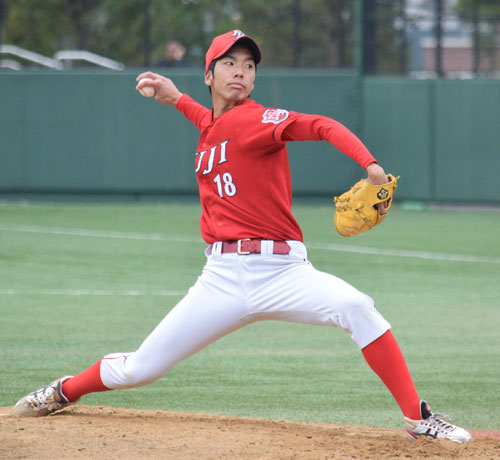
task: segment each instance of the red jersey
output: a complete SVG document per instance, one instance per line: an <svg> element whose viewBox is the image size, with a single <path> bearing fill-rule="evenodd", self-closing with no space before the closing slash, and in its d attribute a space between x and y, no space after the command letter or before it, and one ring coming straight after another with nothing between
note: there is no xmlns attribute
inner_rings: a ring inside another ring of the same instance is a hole
<svg viewBox="0 0 500 460"><path fill-rule="evenodd" d="M264 107L249 98L218 117L214 119L211 111L184 94L177 103L177 107L201 132L195 157L195 168L199 189L202 210L201 221L201 233L204 240L209 243L250 238L258 238L274 240L302 240L302 232L291 212L292 190L287 148L287 141L325 140L330 142L365 168L375 160L357 137L341 124L332 119L317 115L310 115Z"/></svg>

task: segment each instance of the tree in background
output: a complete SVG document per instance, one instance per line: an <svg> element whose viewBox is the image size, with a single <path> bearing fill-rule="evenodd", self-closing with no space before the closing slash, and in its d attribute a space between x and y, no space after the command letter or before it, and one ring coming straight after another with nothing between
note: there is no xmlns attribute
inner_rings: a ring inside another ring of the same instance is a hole
<svg viewBox="0 0 500 460"><path fill-rule="evenodd" d="M3 32L4 26L7 16L7 6L5 0L0 0L0 44L2 43L3 39Z"/></svg>
<svg viewBox="0 0 500 460"><path fill-rule="evenodd" d="M4 0L6 11L6 19L4 38L4 42L13 44L47 55L53 55L57 50L73 48L78 49L86 49L89 44L89 40L92 28L92 17L90 13L106 0Z"/></svg>
<svg viewBox="0 0 500 460"><path fill-rule="evenodd" d="M89 14L102 4L103 4L105 0L66 0L62 2L63 10L68 16L73 26L76 37L76 49L87 49L90 44L92 30L92 26L95 20L95 15Z"/></svg>
<svg viewBox="0 0 500 460"><path fill-rule="evenodd" d="M68 17L61 8L62 0L4 0L6 11L6 18L4 28L3 42L16 45L46 55L52 55L54 51L62 48L66 46L64 38L71 31L71 24Z"/></svg>
<svg viewBox="0 0 500 460"><path fill-rule="evenodd" d="M458 13L462 21L471 24L473 30L474 48L474 71L479 72L481 68L486 66L480 64L483 56L487 58L488 71L499 69L500 65L500 3L496 0L459 0L456 7Z"/></svg>
<svg viewBox="0 0 500 460"><path fill-rule="evenodd" d="M185 59L192 65L202 66L205 52L213 36L234 29L240 29L251 35L262 45L264 67L354 68L354 12L355 0L66 0L0 0L0 34L3 20L3 43L13 44L49 56L62 49L85 49L122 62L128 66L148 66L164 57L165 44L171 40L178 40L186 49ZM370 32L372 73L405 73L407 68L406 35L406 18L404 13L407 0L373 0L368 3L370 15L364 21ZM481 29L481 48L485 56L490 49L493 58L500 47L498 21L487 23L488 18L494 19L500 16L499 0L459 0L456 7L462 17L471 18L470 13L476 8L487 27ZM435 0L429 0L427 4L431 12Z"/></svg>
<svg viewBox="0 0 500 460"><path fill-rule="evenodd" d="M4 0L8 17L5 24L4 43L11 43L50 56L60 49L84 49L113 58L130 66L140 66L161 58L167 41L178 40L187 48L187 60L196 65L202 65L204 52L208 47L213 36L235 28L241 29L255 37L265 50L264 57L266 66L281 66L346 67L352 65L352 42L353 0L282 0L276 3L265 0L37 0Z"/></svg>

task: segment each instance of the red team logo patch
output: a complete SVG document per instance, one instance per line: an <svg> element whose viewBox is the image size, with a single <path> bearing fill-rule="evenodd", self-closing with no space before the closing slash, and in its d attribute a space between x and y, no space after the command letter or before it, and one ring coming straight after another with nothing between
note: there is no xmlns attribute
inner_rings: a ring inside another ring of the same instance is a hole
<svg viewBox="0 0 500 460"><path fill-rule="evenodd" d="M262 123L272 123L276 124L280 123L288 118L289 112L285 110L279 109L268 109L264 112L263 116Z"/></svg>

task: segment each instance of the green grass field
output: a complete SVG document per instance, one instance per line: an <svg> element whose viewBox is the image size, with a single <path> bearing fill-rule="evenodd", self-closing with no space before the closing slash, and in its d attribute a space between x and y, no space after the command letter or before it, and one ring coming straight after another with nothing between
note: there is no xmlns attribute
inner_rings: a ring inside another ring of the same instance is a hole
<svg viewBox="0 0 500 460"><path fill-rule="evenodd" d="M133 351L197 279L204 262L204 245L199 235L199 204L184 203L152 204L25 204L0 204L0 406L10 406L20 397L59 376L77 373L110 352ZM500 377L500 212L444 211L413 212L395 208L383 225L366 234L345 240L333 228L333 208L325 205L300 203L293 208L303 228L310 259L317 268L336 274L373 297L378 308L392 324L421 396L429 401L437 411L452 414L454 422L472 429L500 429L499 391ZM143 388L89 395L82 400L84 404L185 411L402 428L401 413L386 389L365 363L360 352L347 334L338 329L265 321L233 333L178 365L164 378Z"/></svg>

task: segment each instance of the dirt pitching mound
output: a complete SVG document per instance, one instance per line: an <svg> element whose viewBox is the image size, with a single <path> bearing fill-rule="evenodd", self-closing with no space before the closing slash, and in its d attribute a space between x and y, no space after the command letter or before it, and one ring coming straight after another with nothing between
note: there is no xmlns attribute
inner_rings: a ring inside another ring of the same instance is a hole
<svg viewBox="0 0 500 460"><path fill-rule="evenodd" d="M9 416L9 408L0 408L0 459L21 459L54 460L61 459L126 460L130 459L221 460L262 460L385 459L500 459L500 443L499 432L473 432L475 438L472 442L462 445L443 440L433 441L421 438L415 442L408 441L403 430L394 430L369 427L361 427L237 417L145 410L120 409L77 405L52 416L41 418L16 418Z"/></svg>

